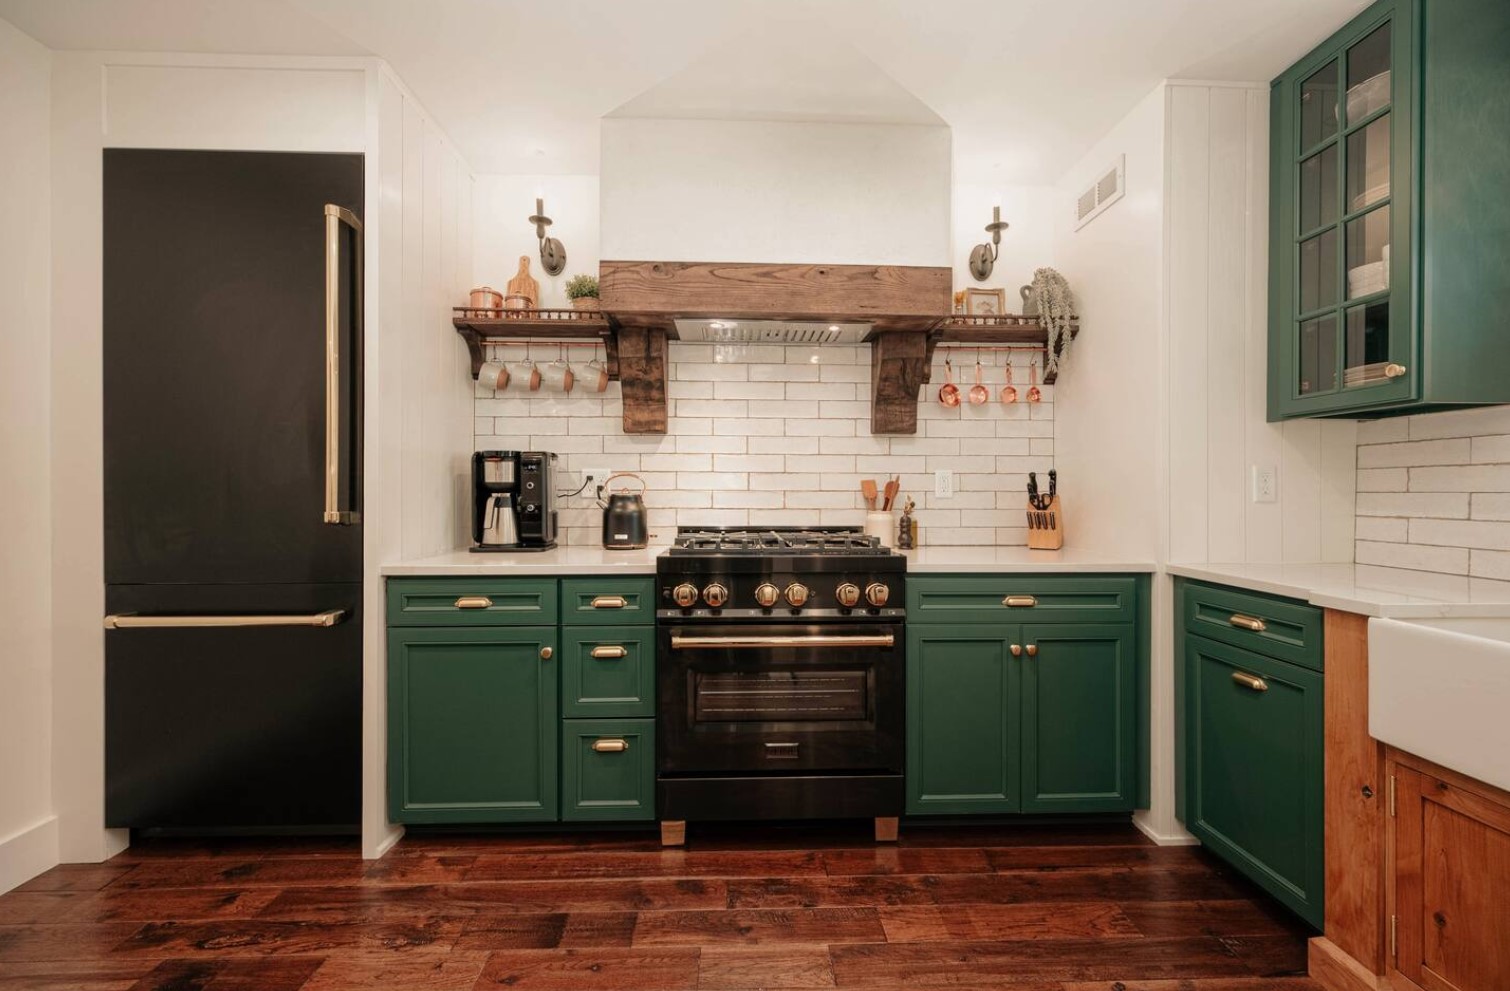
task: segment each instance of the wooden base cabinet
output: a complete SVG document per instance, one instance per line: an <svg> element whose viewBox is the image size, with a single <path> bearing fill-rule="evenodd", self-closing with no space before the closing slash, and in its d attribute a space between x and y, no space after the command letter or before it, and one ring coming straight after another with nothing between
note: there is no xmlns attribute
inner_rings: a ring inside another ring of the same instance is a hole
<svg viewBox="0 0 1510 991"><path fill-rule="evenodd" d="M1388 766L1393 792L1393 811L1387 831L1387 898L1392 944L1390 979L1395 988L1419 988L1425 991L1502 991L1510 987L1510 794L1392 749Z"/></svg>

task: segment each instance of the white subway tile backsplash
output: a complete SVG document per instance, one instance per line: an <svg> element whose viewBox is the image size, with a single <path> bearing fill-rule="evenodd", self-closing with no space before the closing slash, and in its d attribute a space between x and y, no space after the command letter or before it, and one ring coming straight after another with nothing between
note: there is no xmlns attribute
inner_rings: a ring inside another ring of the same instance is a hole
<svg viewBox="0 0 1510 991"><path fill-rule="evenodd" d="M1397 543L1405 543L1408 539L1409 521L1405 519L1384 517L1360 517L1355 520L1354 532L1356 540L1383 541Z"/></svg>
<svg viewBox="0 0 1510 991"><path fill-rule="evenodd" d="M1361 469L1432 465L1461 465L1470 461L1470 440L1456 439L1369 445L1359 445L1357 467Z"/></svg>
<svg viewBox="0 0 1510 991"><path fill-rule="evenodd" d="M1510 464L1482 466L1427 467L1410 469L1409 490L1415 492L1466 492L1485 491L1510 492Z"/></svg>
<svg viewBox="0 0 1510 991"><path fill-rule="evenodd" d="M1510 520L1510 493L1474 493L1471 497L1470 516L1475 519L1494 520Z"/></svg>
<svg viewBox="0 0 1510 991"><path fill-rule="evenodd" d="M1357 471L1356 492L1404 492L1408 489L1409 472L1403 468L1387 468L1385 469L1361 469Z"/></svg>
<svg viewBox="0 0 1510 991"><path fill-rule="evenodd" d="M1510 463L1510 435L1475 436L1471 440L1471 459L1475 464L1496 463Z"/></svg>
<svg viewBox="0 0 1510 991"><path fill-rule="evenodd" d="M1474 549L1470 551L1470 567L1469 574L1474 577L1504 580L1510 579L1510 554L1502 551Z"/></svg>
<svg viewBox="0 0 1510 991"><path fill-rule="evenodd" d="M1397 517L1402 518L1419 517L1467 519L1469 515L1469 498L1467 493L1385 493L1357 492L1356 497L1356 515L1360 517Z"/></svg>
<svg viewBox="0 0 1510 991"><path fill-rule="evenodd" d="M1469 552L1466 548L1436 547L1357 540L1355 547L1355 559L1357 564L1436 572L1446 574L1467 575Z"/></svg>
<svg viewBox="0 0 1510 991"><path fill-rule="evenodd" d="M1445 520L1417 518L1411 520L1409 526L1409 540L1414 544L1464 548L1471 548L1498 550L1510 550L1510 522L1461 520Z"/></svg>
<svg viewBox="0 0 1510 991"><path fill-rule="evenodd" d="M687 344L670 342L667 386L669 419L667 435L624 435L620 383L603 393L476 389L474 403L476 444L480 448L530 446L559 452L566 484L575 489L586 467L635 472L645 481L655 540L668 541L678 525L861 524L865 512L859 483L899 475L904 495L915 499L924 544L1024 544L1023 493L1027 471L1045 472L1053 465L1053 389L1043 386L1044 403L999 404L1000 368L986 370L994 401L981 406L945 407L936 401L937 389L945 380L942 362L936 366L934 382L919 392L919 433L908 437L870 434L870 348ZM600 512L587 493L564 501L559 511L566 543L592 545L599 540ZM933 470L954 470L956 493L947 500L933 496ZM956 368L956 382L973 381L973 367ZM1390 532L1381 527L1371 532L1384 543ZM537 361L553 359L548 349L535 356Z"/></svg>

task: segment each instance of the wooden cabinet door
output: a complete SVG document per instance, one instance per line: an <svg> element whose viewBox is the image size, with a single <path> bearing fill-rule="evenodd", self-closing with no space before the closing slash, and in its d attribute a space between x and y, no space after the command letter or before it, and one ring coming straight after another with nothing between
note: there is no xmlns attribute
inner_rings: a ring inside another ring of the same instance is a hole
<svg viewBox="0 0 1510 991"><path fill-rule="evenodd" d="M942 626L909 624L907 632L907 811L911 814L993 812L1014 812L1020 810L1020 724L1019 719L1022 660L1010 648L1021 643L1019 626Z"/></svg>
<svg viewBox="0 0 1510 991"><path fill-rule="evenodd" d="M1197 636L1186 635L1186 826L1209 847L1317 928L1323 923L1323 682L1320 673Z"/></svg>
<svg viewBox="0 0 1510 991"><path fill-rule="evenodd" d="M1396 970L1400 974L1427 991L1502 991L1510 986L1510 796L1451 775L1431 773L1394 763L1395 815L1392 819L1391 861Z"/></svg>
<svg viewBox="0 0 1510 991"><path fill-rule="evenodd" d="M1136 648L1133 625L1027 625L1022 628L1022 809L1026 812L1094 812L1131 811L1136 803Z"/></svg>
<svg viewBox="0 0 1510 991"><path fill-rule="evenodd" d="M391 821L411 823L554 821L558 818L559 712L556 627L443 628L391 628L388 657L389 808Z"/></svg>

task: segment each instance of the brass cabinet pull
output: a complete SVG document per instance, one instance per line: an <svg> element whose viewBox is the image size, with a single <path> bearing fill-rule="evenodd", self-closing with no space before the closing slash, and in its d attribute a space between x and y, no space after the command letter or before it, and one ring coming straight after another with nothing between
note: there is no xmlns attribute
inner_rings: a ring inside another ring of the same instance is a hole
<svg viewBox="0 0 1510 991"><path fill-rule="evenodd" d="M348 616L345 610L337 609L314 614L300 615L233 614L229 615L155 615L113 614L105 616L103 622L104 628L113 630L248 627L303 627L328 628L340 623Z"/></svg>
<svg viewBox="0 0 1510 991"><path fill-rule="evenodd" d="M618 659L626 657L628 652L626 648L622 646L613 645L597 646L591 650L591 657L595 659Z"/></svg>
<svg viewBox="0 0 1510 991"><path fill-rule="evenodd" d="M1030 644L1026 646L1026 652L1029 657L1036 657L1038 653L1038 645L1034 644Z"/></svg>
<svg viewBox="0 0 1510 991"><path fill-rule="evenodd" d="M1035 596L1029 595L1008 595L1001 602L1005 606L1014 608L1033 607L1037 605L1037 600Z"/></svg>
<svg viewBox="0 0 1510 991"><path fill-rule="evenodd" d="M1386 378L1394 379L1405 375L1407 371L1406 366L1396 363L1388 363L1383 371Z"/></svg>
<svg viewBox="0 0 1510 991"><path fill-rule="evenodd" d="M493 604L491 599L486 596L476 595L478 596L463 596L456 599L454 604L455 608L462 609L483 609L490 608Z"/></svg>
<svg viewBox="0 0 1510 991"><path fill-rule="evenodd" d="M1014 643L1010 645L1010 651L1013 657L1020 657L1022 654L1022 646Z"/></svg>
<svg viewBox="0 0 1510 991"><path fill-rule="evenodd" d="M614 596L597 596L592 599L590 604L593 609L620 609L625 608L628 604L627 599L622 596L612 595Z"/></svg>
<svg viewBox="0 0 1510 991"><path fill-rule="evenodd" d="M1233 671L1232 680L1237 683L1256 692L1266 692L1269 686L1263 678L1240 671Z"/></svg>
<svg viewBox="0 0 1510 991"><path fill-rule="evenodd" d="M549 660L553 655L553 648L549 646L545 646L540 649L539 655L542 660Z"/></svg>
<svg viewBox="0 0 1510 991"><path fill-rule="evenodd" d="M624 739L618 738L595 740L591 746L594 751L600 753L619 753L626 752L629 748L629 743Z"/></svg>
<svg viewBox="0 0 1510 991"><path fill-rule="evenodd" d="M1230 625L1255 632L1263 632L1267 629L1265 622L1261 619L1241 614L1232 614L1228 621Z"/></svg>

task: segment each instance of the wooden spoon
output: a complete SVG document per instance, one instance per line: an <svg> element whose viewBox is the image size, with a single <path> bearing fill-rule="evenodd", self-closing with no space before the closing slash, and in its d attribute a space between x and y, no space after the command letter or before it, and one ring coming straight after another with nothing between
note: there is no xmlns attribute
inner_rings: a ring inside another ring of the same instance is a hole
<svg viewBox="0 0 1510 991"><path fill-rule="evenodd" d="M895 476L886 483L884 490L884 497L882 505L883 511L890 512L899 491L899 476Z"/></svg>
<svg viewBox="0 0 1510 991"><path fill-rule="evenodd" d="M872 479L866 479L861 482L862 494L866 501L866 506L869 511L874 511L876 508L876 503L878 492L877 483Z"/></svg>

